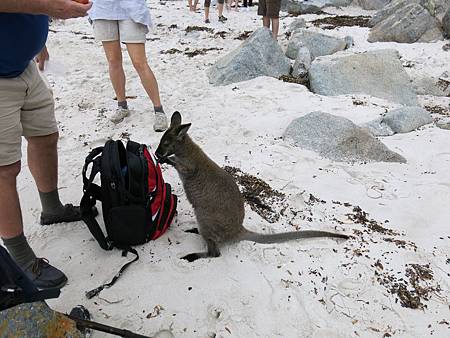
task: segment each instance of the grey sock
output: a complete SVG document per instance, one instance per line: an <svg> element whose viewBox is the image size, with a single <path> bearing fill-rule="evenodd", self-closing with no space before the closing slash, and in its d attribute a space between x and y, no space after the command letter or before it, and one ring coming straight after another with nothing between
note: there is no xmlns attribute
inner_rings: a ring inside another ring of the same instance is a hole
<svg viewBox="0 0 450 338"><path fill-rule="evenodd" d="M64 207L61 202L59 198L58 190L56 189L48 193L40 192L39 190L39 194L41 202L42 208L42 212L46 214L59 214L64 212Z"/></svg>
<svg viewBox="0 0 450 338"><path fill-rule="evenodd" d="M165 113L163 107L161 106L154 106L154 109L155 113L160 112L164 114Z"/></svg>
<svg viewBox="0 0 450 338"><path fill-rule="evenodd" d="M36 257L32 249L29 245L27 240L23 233L13 238L7 239L2 238L5 245L10 254L17 263L21 268L25 268L29 263L33 261Z"/></svg>
<svg viewBox="0 0 450 338"><path fill-rule="evenodd" d="M128 109L127 101L126 100L124 101L118 102L118 107L125 109Z"/></svg>

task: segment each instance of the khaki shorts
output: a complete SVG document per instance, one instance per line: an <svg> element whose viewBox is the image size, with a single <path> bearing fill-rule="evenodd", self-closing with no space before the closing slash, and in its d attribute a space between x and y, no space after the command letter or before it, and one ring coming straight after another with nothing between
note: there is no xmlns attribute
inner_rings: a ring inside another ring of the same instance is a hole
<svg viewBox="0 0 450 338"><path fill-rule="evenodd" d="M135 22L131 20L94 20L93 23L94 35L97 41L105 42L114 41L120 41L124 43L146 43L146 34L149 32L148 27L143 24Z"/></svg>
<svg viewBox="0 0 450 338"><path fill-rule="evenodd" d="M41 77L34 62L31 62L25 71L19 76L15 78L0 78L0 166L9 165L18 162L21 158L21 146L22 136L29 137L50 135L58 131L57 123L55 118L53 94Z"/></svg>
<svg viewBox="0 0 450 338"><path fill-rule="evenodd" d="M279 18L279 14L281 7L281 0L259 0L258 3L258 15L265 16L263 17L275 18L273 19Z"/></svg>

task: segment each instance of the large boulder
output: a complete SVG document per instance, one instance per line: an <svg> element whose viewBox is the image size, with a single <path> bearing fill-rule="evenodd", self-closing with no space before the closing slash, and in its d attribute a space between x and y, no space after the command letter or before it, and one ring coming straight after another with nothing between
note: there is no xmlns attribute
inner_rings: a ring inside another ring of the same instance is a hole
<svg viewBox="0 0 450 338"><path fill-rule="evenodd" d="M348 119L321 112L313 112L305 116L297 119L291 122L284 133L283 138L305 149L314 151L318 153L322 156L336 161L355 162L369 162L373 161L382 162L397 162L402 163L406 162L405 158L389 149L365 129L356 125Z"/></svg>
<svg viewBox="0 0 450 338"><path fill-rule="evenodd" d="M442 34L440 29L440 25L437 19L431 15L429 11L420 5L413 3L400 8L391 15L381 21L372 28L369 34L368 41L371 42L388 42L411 43L418 41L421 42L428 42L442 39Z"/></svg>
<svg viewBox="0 0 450 338"><path fill-rule="evenodd" d="M282 4L281 10L293 15L312 14L318 14L322 12L322 7L320 7L316 5L294 0L287 0L283 6Z"/></svg>
<svg viewBox="0 0 450 338"><path fill-rule="evenodd" d="M323 34L311 31L304 29L297 29L294 33L290 39L287 48L286 52L286 56L290 58L296 60L298 52L301 47L305 47L309 49L311 56L312 60L319 56L329 55L344 50L347 46L347 42L343 39L337 38Z"/></svg>
<svg viewBox="0 0 450 338"><path fill-rule="evenodd" d="M207 71L209 82L214 85L224 85L252 79L261 76L269 76L277 78L290 73L290 61L284 54L280 46L272 37L272 32L267 28L263 27L258 29L245 41L236 49L220 59L210 68Z"/></svg>
<svg viewBox="0 0 450 338"><path fill-rule="evenodd" d="M369 22L369 25L373 27L380 22L393 14L403 7L412 4L418 4L425 8L432 16L436 18L441 22L446 13L450 6L450 0L392 0L390 3L376 13Z"/></svg>
<svg viewBox="0 0 450 338"><path fill-rule="evenodd" d="M377 10L381 9L389 3L392 1L390 0L354 0L353 3L353 5L359 6L367 10Z"/></svg>
<svg viewBox="0 0 450 338"><path fill-rule="evenodd" d="M372 27L389 17L393 15L400 9L408 5L413 4L418 4L423 6L427 4L429 0L394 0L389 3L389 4L385 6L374 14L374 16L370 19L369 24Z"/></svg>
<svg viewBox="0 0 450 338"><path fill-rule="evenodd" d="M367 128L372 135L377 136L388 136L399 133L408 133L422 126L434 122L429 112L420 107L402 107L390 111L383 117L367 123L362 126Z"/></svg>
<svg viewBox="0 0 450 338"><path fill-rule="evenodd" d="M288 13L296 15L307 14L317 14L321 12L324 7L340 7L350 5L353 0L281 0L281 11L290 12Z"/></svg>
<svg viewBox="0 0 450 338"><path fill-rule="evenodd" d="M416 129L422 126L433 122L432 118L428 111L420 107L402 107L390 111L384 116L383 121L385 123L389 126L394 133L407 133Z"/></svg>
<svg viewBox="0 0 450 338"><path fill-rule="evenodd" d="M398 51L392 50L378 50L359 54L340 56L326 56L318 58L313 62L309 71L309 75L311 90L315 93L323 95L332 96L350 94L366 94L385 99L390 101L407 105L418 105L417 96L411 85L410 80L399 59Z"/></svg>
<svg viewBox="0 0 450 338"><path fill-rule="evenodd" d="M306 27L306 20L305 20L302 18L297 18L291 23L287 29L287 32L292 33L298 30Z"/></svg>
<svg viewBox="0 0 450 338"><path fill-rule="evenodd" d="M447 71L439 76L435 76L431 75L423 70L419 70L411 69L407 71L411 79L413 87L417 95L428 95L435 96L450 97L450 77Z"/></svg>
<svg viewBox="0 0 450 338"><path fill-rule="evenodd" d="M443 18L442 23L443 29L445 36L445 37L450 39L450 7L449 7L446 13Z"/></svg>

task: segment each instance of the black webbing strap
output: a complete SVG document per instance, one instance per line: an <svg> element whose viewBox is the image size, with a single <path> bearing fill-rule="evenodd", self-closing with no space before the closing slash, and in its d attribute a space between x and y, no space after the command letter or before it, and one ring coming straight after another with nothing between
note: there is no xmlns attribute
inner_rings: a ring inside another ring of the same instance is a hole
<svg viewBox="0 0 450 338"><path fill-rule="evenodd" d="M93 183L96 175L100 172L101 166L100 164L101 158L97 156L103 151L103 147L93 149L86 159L85 162L82 173L83 179L83 189L84 193L80 203L81 217L87 226L93 236L97 241L102 249L107 250L112 250L113 247L111 242L106 237L101 229L99 224L95 218L94 209L97 200L101 200L101 189L97 184ZM91 172L88 179L86 174L88 166L92 163Z"/></svg>
<svg viewBox="0 0 450 338"><path fill-rule="evenodd" d="M131 261L122 266L118 273L117 273L109 283L106 283L90 291L86 292L86 296L89 300L90 299L98 295L103 289L108 288L114 285L123 273L130 265L138 260L139 260L139 256L136 250L130 247L123 247L119 249L123 249L122 256L126 257L127 253L129 252L135 255L136 257Z"/></svg>

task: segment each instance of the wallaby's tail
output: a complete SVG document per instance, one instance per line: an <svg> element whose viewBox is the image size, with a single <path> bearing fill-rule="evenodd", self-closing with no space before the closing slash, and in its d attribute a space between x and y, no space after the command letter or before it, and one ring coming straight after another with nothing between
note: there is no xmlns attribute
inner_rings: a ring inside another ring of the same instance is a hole
<svg viewBox="0 0 450 338"><path fill-rule="evenodd" d="M253 232L245 229L239 238L240 240L251 241L264 244L279 243L293 240L311 238L322 237L326 237L348 239L349 236L342 234L335 233L323 231L309 230L288 232L275 234L262 234Z"/></svg>

